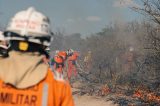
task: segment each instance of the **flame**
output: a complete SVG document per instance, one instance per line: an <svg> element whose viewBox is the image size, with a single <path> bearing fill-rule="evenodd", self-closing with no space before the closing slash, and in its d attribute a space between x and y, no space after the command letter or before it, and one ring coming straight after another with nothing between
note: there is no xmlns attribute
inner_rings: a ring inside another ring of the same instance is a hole
<svg viewBox="0 0 160 106"><path fill-rule="evenodd" d="M139 90L135 91L135 93L133 95L133 97L142 98L143 96L143 92L140 90Z"/></svg>
<svg viewBox="0 0 160 106"><path fill-rule="evenodd" d="M109 87L107 85L103 85L100 90L99 93L100 97L101 96L107 95L110 91Z"/></svg>
<svg viewBox="0 0 160 106"><path fill-rule="evenodd" d="M156 102L160 103L160 96L157 95L153 92L148 92L144 90L136 90L134 94L133 93L133 97L139 98L148 102Z"/></svg>

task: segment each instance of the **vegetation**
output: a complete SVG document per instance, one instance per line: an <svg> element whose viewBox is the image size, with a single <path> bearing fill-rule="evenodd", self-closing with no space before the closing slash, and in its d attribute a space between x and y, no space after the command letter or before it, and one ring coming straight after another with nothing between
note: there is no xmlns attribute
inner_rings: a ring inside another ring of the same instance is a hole
<svg viewBox="0 0 160 106"><path fill-rule="evenodd" d="M145 20L138 22L139 21L125 22L127 23L116 22L109 25L103 29L101 31L91 35L90 37L85 38L85 39L81 37L81 34L77 33L69 36L65 36L64 34L60 32L55 35L55 40L59 43L52 44L52 48L57 49L57 44L62 46L60 49L66 49L71 48L80 52L81 56L80 57L79 63L82 70L79 70L79 75L89 82L94 83L107 84L110 88L115 89L119 86L126 86L130 89L134 89L135 90L140 88L149 90L156 93L160 92L160 51L160 0L142 0L143 5L140 7L131 7L135 11L141 13L146 16L149 21ZM89 56L87 60L84 59Z"/></svg>

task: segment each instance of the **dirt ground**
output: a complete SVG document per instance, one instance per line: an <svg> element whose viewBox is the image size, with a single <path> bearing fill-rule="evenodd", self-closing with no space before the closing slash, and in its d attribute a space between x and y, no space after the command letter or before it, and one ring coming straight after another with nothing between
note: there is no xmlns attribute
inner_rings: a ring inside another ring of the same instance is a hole
<svg viewBox="0 0 160 106"><path fill-rule="evenodd" d="M103 98L96 97L90 96L86 95L88 94L84 95L80 96L81 95L75 94L73 96L74 98L75 106L119 106L115 104L114 105L112 101L107 101L103 100ZM75 89L81 86L81 83L77 82L71 85L75 87L75 88L72 88L72 89L73 94L74 92L79 91L79 89Z"/></svg>
<svg viewBox="0 0 160 106"><path fill-rule="evenodd" d="M99 98L89 96L85 95L82 96L74 95L75 106L119 106L115 104L114 105L112 101L105 101Z"/></svg>

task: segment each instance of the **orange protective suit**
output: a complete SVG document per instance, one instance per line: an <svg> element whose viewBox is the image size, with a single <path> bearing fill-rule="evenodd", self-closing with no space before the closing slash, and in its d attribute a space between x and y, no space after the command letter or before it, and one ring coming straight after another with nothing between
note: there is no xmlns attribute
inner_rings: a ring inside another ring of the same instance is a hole
<svg viewBox="0 0 160 106"><path fill-rule="evenodd" d="M72 55L68 57L68 70L67 75L68 73L68 79L70 79L72 74L72 70L74 72L74 76L78 75L77 74L76 67L76 61L79 55L78 52L73 52L73 54Z"/></svg>
<svg viewBox="0 0 160 106"><path fill-rule="evenodd" d="M1 79L0 81L0 106L74 106L71 90L70 86L67 82L61 81L59 81L55 79L53 74L50 69L48 72L46 78L36 85L32 87L25 89L17 89L10 85L6 84L5 85Z"/></svg>

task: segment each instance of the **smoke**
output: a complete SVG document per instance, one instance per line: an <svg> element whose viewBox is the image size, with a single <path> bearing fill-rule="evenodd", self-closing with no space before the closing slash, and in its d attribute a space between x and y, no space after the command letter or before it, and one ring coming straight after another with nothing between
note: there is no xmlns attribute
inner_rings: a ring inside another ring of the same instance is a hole
<svg viewBox="0 0 160 106"><path fill-rule="evenodd" d="M133 22L129 23L120 21L116 21L114 25L115 29L116 29L115 32L114 32L117 38L117 40L122 42L126 45L124 46L130 46L137 47L139 43L138 42L137 35L135 35L134 30L134 28L135 27L136 27L137 22ZM132 26L133 26L134 26L133 28Z"/></svg>

